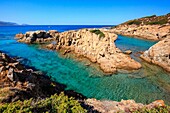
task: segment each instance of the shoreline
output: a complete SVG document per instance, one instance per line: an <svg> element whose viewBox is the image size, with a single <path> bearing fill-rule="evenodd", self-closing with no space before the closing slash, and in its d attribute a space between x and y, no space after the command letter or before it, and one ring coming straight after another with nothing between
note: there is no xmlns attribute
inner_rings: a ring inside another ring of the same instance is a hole
<svg viewBox="0 0 170 113"><path fill-rule="evenodd" d="M109 29L113 32L117 34L119 34L125 36L136 38L144 39L148 40L159 41L164 39L170 36L170 30L169 32L170 26L170 25L127 25L121 24L123 25L114 26L116 27Z"/></svg>

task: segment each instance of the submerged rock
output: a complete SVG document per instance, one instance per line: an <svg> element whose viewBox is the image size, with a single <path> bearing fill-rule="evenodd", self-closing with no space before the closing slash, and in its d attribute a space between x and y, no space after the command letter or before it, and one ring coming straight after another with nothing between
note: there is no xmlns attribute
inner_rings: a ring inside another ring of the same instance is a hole
<svg viewBox="0 0 170 113"><path fill-rule="evenodd" d="M125 51L124 52L124 53L129 55L133 53L132 52L131 50L127 50Z"/></svg>

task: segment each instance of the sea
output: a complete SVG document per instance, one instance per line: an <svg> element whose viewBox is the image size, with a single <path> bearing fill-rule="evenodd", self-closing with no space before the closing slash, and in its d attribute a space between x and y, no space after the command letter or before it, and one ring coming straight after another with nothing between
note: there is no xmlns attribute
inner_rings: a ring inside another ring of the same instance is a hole
<svg viewBox="0 0 170 113"><path fill-rule="evenodd" d="M116 74L106 75L95 65L86 65L89 60L80 60L73 57L63 57L60 52L49 50L42 48L38 44L29 45L22 43L17 42L14 37L18 33L25 33L26 31L43 30L56 30L60 32L71 30L77 30L83 28L92 28L111 27L111 25L30 25L28 26L0 26L0 51L4 52L13 57L18 57L21 59L21 63L36 70L44 73L52 79L62 84L66 85L66 90L73 90L77 92L82 94L88 98L95 98L101 100L110 100L119 101L123 100L132 99L143 104L147 104L160 99L164 100L166 104L170 105L170 74L165 71L161 68L155 65L146 62L139 58L140 53L148 49L157 42L145 40L129 37L118 35L118 38L115 42L116 46L123 51L128 50L132 51L131 57L133 58L142 64L142 68L138 71L130 72L120 71Z"/></svg>

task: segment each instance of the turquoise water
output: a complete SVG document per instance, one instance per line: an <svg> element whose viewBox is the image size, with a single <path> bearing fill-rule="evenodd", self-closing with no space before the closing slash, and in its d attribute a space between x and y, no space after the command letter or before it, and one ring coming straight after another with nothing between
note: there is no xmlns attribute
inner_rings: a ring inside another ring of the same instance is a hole
<svg viewBox="0 0 170 113"><path fill-rule="evenodd" d="M127 50L131 50L132 52L131 57L138 61L140 61L139 56L141 55L137 53L143 51L150 49L149 48L157 42L153 41L143 40L136 38L135 38L124 36L118 35L118 37L115 43L117 47L121 49L123 51Z"/></svg>
<svg viewBox="0 0 170 113"><path fill-rule="evenodd" d="M9 28L0 27L0 50L5 52L12 56L18 56L25 59L21 62L38 70L42 71L48 75L53 77L57 82L62 83L66 85L68 89L74 90L90 98L95 98L103 100L104 99L115 100L119 101L122 99L133 99L138 102L145 103L149 103L155 100L159 99L163 99L166 103L170 105L170 75L157 66L151 65L141 60L134 55L136 52L145 50L155 43L155 42L148 41L120 36L119 36L117 42L116 40L116 45L123 50L130 49L133 51L132 57L133 56L142 63L143 68L137 72L122 74L124 73L119 73L108 76L104 76L102 72L92 66L84 66L85 62L81 61L81 62L75 59L71 58L62 58L58 52L41 49L36 45L28 45L16 42L14 39L14 34L20 32L24 32L28 30L45 29L45 30L50 29L49 26L32 26L24 27L7 27ZM86 26L81 26L76 27L68 26L61 26L52 26L51 30L52 29L56 29L60 31L64 31L70 29L78 29L82 27L88 27ZM98 27L96 26L87 26L90 27Z"/></svg>

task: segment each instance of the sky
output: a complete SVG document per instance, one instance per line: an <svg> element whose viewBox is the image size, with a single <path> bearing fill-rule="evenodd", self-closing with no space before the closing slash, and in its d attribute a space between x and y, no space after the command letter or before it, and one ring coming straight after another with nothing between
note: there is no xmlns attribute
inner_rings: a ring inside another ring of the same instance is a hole
<svg viewBox="0 0 170 113"><path fill-rule="evenodd" d="M165 14L170 13L170 0L0 0L0 21L15 22L19 24L42 25L116 25L126 21L132 19L138 18L155 14L157 15L161 15Z"/></svg>

